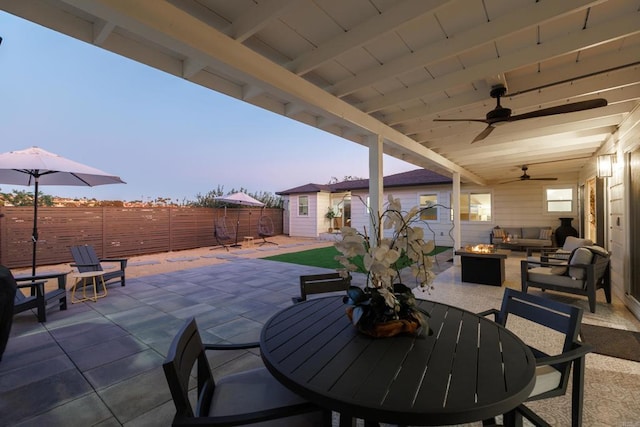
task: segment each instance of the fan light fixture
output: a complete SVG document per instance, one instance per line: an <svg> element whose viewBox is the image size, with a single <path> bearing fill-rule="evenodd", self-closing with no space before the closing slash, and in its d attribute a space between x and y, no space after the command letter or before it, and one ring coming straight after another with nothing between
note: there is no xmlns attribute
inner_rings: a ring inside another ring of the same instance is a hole
<svg viewBox="0 0 640 427"><path fill-rule="evenodd" d="M613 160L614 154L605 154L597 156L597 177L601 178L606 177L612 177L613 173Z"/></svg>

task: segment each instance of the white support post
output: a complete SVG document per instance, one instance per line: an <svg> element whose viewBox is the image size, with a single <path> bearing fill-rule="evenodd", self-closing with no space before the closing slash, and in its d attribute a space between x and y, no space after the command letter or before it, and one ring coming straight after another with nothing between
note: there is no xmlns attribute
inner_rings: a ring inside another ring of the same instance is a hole
<svg viewBox="0 0 640 427"><path fill-rule="evenodd" d="M373 231L375 228L371 222L379 217L382 210L383 192L383 144L384 140L381 135L374 135L369 138L369 196L371 217L370 215L369 233L370 243L372 247L376 245L382 236L380 235L374 235Z"/></svg>
<svg viewBox="0 0 640 427"><path fill-rule="evenodd" d="M461 248L461 236L460 213L460 173L454 172L452 176L452 206L454 214L453 217L454 233L453 231L454 243L454 251ZM454 265L460 265L461 261L459 256L454 256Z"/></svg>

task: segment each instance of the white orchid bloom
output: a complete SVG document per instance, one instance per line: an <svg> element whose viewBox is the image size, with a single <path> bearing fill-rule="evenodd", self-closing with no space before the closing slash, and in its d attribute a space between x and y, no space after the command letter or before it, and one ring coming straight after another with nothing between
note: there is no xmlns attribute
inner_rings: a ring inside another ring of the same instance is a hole
<svg viewBox="0 0 640 427"><path fill-rule="evenodd" d="M347 226L345 226L341 228L341 233L343 237L348 236L358 236L359 234L355 228Z"/></svg>
<svg viewBox="0 0 640 427"><path fill-rule="evenodd" d="M415 206L405 215L404 220L406 224L410 223L418 213L420 208L417 206Z"/></svg>
<svg viewBox="0 0 640 427"><path fill-rule="evenodd" d="M364 238L359 235L348 235L343 237L343 239L335 244L336 249L342 253L345 256L350 258L359 255L364 255L365 251L364 242Z"/></svg>
<svg viewBox="0 0 640 427"><path fill-rule="evenodd" d="M421 227L410 225L419 220L420 209L417 205L403 214L400 200L388 194L386 209L378 218L373 218L377 221L373 226L374 231L389 230L384 232L387 236L378 240L376 246L368 248L368 243L365 237L354 228L345 226L341 230L343 240L334 245L343 255L336 258L343 267L341 274L358 271L358 267L352 262L353 258L359 255L363 256L364 269L368 274L368 280L370 285L393 295L393 284L399 278L399 272L395 264L401 257L405 257L410 270L416 281L423 288L430 288L435 275L431 270L433 265L433 258L426 255L434 251L435 245L433 241L424 242L425 230Z"/></svg>
<svg viewBox="0 0 640 427"><path fill-rule="evenodd" d="M384 245L375 248L373 252L373 256L376 260L380 262L386 267L387 267L396 262L400 257L400 252L394 249L391 249L388 245Z"/></svg>
<svg viewBox="0 0 640 427"><path fill-rule="evenodd" d="M385 303L388 307L394 309L394 311L398 305L399 307L399 303L396 297L392 291L387 288L382 288L378 290L379 294L384 298Z"/></svg>

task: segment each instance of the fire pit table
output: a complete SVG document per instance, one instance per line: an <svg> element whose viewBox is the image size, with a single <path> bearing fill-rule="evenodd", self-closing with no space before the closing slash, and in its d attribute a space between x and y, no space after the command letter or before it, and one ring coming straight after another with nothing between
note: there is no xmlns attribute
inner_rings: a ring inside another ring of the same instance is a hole
<svg viewBox="0 0 640 427"><path fill-rule="evenodd" d="M502 286L505 279L505 260L510 252L509 250L496 249L491 245L476 245L474 246L467 246L455 251L455 255L461 256L462 281L466 282L498 286Z"/></svg>

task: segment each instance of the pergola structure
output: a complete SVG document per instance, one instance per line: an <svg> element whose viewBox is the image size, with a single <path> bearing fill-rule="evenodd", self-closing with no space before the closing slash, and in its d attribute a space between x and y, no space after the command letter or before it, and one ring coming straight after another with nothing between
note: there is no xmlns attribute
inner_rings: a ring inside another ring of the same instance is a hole
<svg viewBox="0 0 640 427"><path fill-rule="evenodd" d="M637 0L153 0L0 0L1 9L65 34L246 102L369 147L370 153L370 192L373 208L382 206L382 153L453 178L453 195L460 192L460 182L488 185L520 174L521 165L529 165L529 175L541 176L562 174L578 181L594 175L597 154L621 152L617 142L638 134L640 119L640 7ZM490 128L480 121L437 121L433 119L483 119L498 103L490 94L497 87L504 87L501 105L512 110L513 117L559 106L597 99L606 99L606 106L515 121L500 121ZM479 141L471 143L484 130L492 131Z"/></svg>

